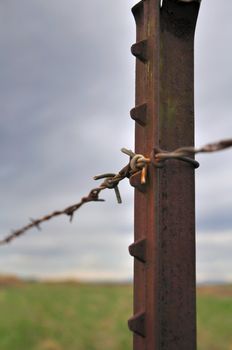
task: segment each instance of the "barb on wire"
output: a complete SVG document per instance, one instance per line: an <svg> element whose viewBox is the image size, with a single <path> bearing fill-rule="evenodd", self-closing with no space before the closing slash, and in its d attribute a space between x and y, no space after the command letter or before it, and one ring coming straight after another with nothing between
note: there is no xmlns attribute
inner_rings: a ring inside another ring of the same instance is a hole
<svg viewBox="0 0 232 350"><path fill-rule="evenodd" d="M201 148L187 147L182 147L170 152L161 150L156 148L154 153L152 159L148 158L141 154L137 154L130 150L123 148L121 150L122 152L130 157L129 163L116 174L112 173L107 173L95 176L94 179L97 180L104 179L104 181L97 187L91 190L88 195L82 198L79 202L59 211L55 211L38 219L34 219L30 218L30 223L29 223L21 228L13 231L7 236L0 241L0 246L9 243L14 239L22 235L33 228L41 229L40 225L43 223L61 215L66 215L70 217L71 222L76 211L85 204L89 202L101 202L105 200L98 197L102 190L109 189L114 189L118 203L122 202L118 186L120 182L126 178L130 178L134 174L139 171L141 171L141 183L146 183L147 171L148 165L153 162L158 166L169 159L177 159L191 162L196 168L198 163L194 159L189 157L199 153L216 152L227 148L232 147L232 139L225 140L215 143L209 144Z"/></svg>

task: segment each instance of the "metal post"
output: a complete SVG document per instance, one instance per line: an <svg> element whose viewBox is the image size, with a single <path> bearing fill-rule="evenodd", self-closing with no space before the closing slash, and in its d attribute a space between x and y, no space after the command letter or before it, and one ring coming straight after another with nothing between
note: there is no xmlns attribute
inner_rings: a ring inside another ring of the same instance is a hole
<svg viewBox="0 0 232 350"><path fill-rule="evenodd" d="M141 186L139 173L131 177L131 185L135 187L135 242L129 248L131 255L135 257L134 266L134 315L129 321L129 327L134 333L134 350L196 350L196 297L195 274L195 211L194 170L191 165L177 160L170 160L160 169L150 165L146 184ZM132 52L136 57L136 106L131 111L131 117L136 121L135 134L135 152L150 157L154 148L173 150L179 147L194 145L194 138L193 47L195 27L199 9L199 0L164 0L161 8L160 0L141 0L132 10L136 22L137 32L137 41L132 47Z"/></svg>

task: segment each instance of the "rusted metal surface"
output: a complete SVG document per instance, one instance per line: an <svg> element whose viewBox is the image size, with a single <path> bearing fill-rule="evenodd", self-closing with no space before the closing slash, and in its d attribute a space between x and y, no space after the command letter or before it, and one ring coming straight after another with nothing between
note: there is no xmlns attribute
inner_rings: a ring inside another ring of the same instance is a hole
<svg viewBox="0 0 232 350"><path fill-rule="evenodd" d="M145 317L146 317L144 312L142 312L135 315L130 319L129 318L128 325L130 330L139 336L144 338L146 335L146 321Z"/></svg>
<svg viewBox="0 0 232 350"><path fill-rule="evenodd" d="M137 259L135 259L134 264L134 315L145 313L146 306L145 305L145 264ZM135 215L134 222L135 228L135 244L146 235L146 229L143 224L146 220L146 193L144 193L146 189L146 184L143 191L139 190L135 190ZM146 96L145 67L144 63L137 58L136 67L136 89L135 108L137 108L141 105L147 102ZM136 42L147 39L145 24L145 1L143 0L134 6L132 10L136 23ZM144 136L145 138L144 127L136 123L135 136L136 140L135 151L139 149L139 153L145 154ZM134 332L133 343L133 349L145 349L145 338L136 332ZM133 186L139 185L139 177L138 175L133 184L133 178L130 179ZM130 320L128 323L129 327L133 331ZM147 108L146 113L149 112Z"/></svg>
<svg viewBox="0 0 232 350"><path fill-rule="evenodd" d="M141 191L140 174L134 174L129 181L135 188L135 243L130 249L135 257L134 262L134 316L129 321L129 327L134 333L133 350L196 350L196 345L195 236L195 213L194 168L191 163L170 159L161 169L149 165L148 180ZM195 27L199 9L199 1L164 0L161 9L159 0L142 0L132 10L136 23L137 32L136 39L137 45L132 45L132 52L136 57L136 94L135 109L130 113L136 122L135 133L135 152L150 157L154 148L172 150L185 145L194 146L193 46ZM144 333L137 331L138 315L144 315ZM145 259L141 259L144 253L144 245L146 254ZM147 106L143 110L140 106ZM138 251L141 244L141 252Z"/></svg>
<svg viewBox="0 0 232 350"><path fill-rule="evenodd" d="M139 105L134 108L130 111L131 118L136 121L136 122L142 126L145 126L147 122L147 104L145 103L140 105Z"/></svg>
<svg viewBox="0 0 232 350"><path fill-rule="evenodd" d="M140 60L145 63L148 59L148 44L147 40L142 40L132 45L131 50L132 54Z"/></svg>
<svg viewBox="0 0 232 350"><path fill-rule="evenodd" d="M138 191L142 193L146 193L146 188L147 188L146 184L142 184L141 181L141 172L142 171L138 172L132 175L129 180L130 181L130 185L137 189Z"/></svg>
<svg viewBox="0 0 232 350"><path fill-rule="evenodd" d="M139 240L135 243L134 243L129 246L129 253L134 257L140 261L145 263L146 261L146 239L144 238Z"/></svg>

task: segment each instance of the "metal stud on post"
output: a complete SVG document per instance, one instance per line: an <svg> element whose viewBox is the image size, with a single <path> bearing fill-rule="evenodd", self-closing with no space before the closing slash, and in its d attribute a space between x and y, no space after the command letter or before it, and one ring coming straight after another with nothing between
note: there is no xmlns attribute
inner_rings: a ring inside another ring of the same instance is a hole
<svg viewBox="0 0 232 350"><path fill-rule="evenodd" d="M131 185L135 187L135 241L130 247L130 254L134 256L134 315L128 322L130 330L134 332L133 350L196 350L196 310L195 265L195 213L194 166L190 163L172 159L164 164L162 168L157 168L150 164L148 168L147 180L145 184L141 184L141 174L137 173L130 178ZM132 8L136 23L137 34L136 42L132 47L132 53L136 58L136 105L131 112L131 116L135 121L135 152L150 157L154 149L172 150L185 145L194 146L194 103L193 82L194 78L193 67L194 57L193 53L195 28L198 15L200 0L163 0L162 7L159 0L142 0Z"/></svg>

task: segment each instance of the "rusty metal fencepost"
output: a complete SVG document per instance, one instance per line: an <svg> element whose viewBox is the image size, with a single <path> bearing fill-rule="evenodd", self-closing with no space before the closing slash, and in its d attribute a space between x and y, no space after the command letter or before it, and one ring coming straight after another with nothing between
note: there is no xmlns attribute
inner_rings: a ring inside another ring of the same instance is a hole
<svg viewBox="0 0 232 350"><path fill-rule="evenodd" d="M139 173L132 176L131 183L135 188L135 225L134 234L135 242L128 248L134 259L134 316L128 321L129 327L134 334L133 350L196 350L196 300L195 255L195 205L194 168L189 164L175 160L171 160L160 169L150 165L146 184L141 185ZM164 0L161 7L160 0L142 0L134 6L132 10L136 24L136 43L132 45L131 51L136 58L136 89L135 106L131 111L131 116L135 123L135 152L151 157L155 149L173 150L184 145L194 146L194 95L193 90L194 72L193 68L194 58L194 36L200 1Z"/></svg>

